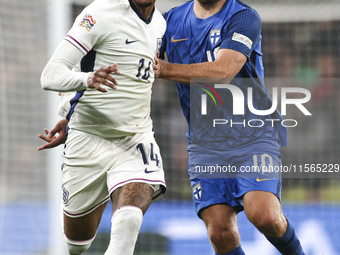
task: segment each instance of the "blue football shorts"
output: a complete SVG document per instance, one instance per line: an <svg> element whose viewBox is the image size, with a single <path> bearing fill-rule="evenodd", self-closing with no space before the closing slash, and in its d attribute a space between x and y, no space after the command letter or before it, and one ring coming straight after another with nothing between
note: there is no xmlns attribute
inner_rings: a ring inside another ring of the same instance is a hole
<svg viewBox="0 0 340 255"><path fill-rule="evenodd" d="M194 201L196 213L199 214L202 209L215 204L227 204L232 207L238 212L243 210L243 196L250 191L266 191L274 194L281 200L281 190L282 184L281 179L282 167L280 150L280 146L276 140L258 140L244 146L233 150L222 151L207 149L197 146L190 146L189 157L189 172L192 190L192 196Z"/></svg>

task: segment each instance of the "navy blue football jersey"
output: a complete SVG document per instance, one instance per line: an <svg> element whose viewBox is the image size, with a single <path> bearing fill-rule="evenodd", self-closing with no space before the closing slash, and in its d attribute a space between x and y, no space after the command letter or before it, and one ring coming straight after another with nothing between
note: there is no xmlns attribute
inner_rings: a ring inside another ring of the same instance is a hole
<svg viewBox="0 0 340 255"><path fill-rule="evenodd" d="M169 63L188 64L201 63L215 60L215 55L219 49L231 49L242 53L247 57L247 61L240 71L230 83L235 85L242 90L245 99L244 115L235 115L233 111L233 98L230 92L216 89L216 95L219 94L219 107L223 107L223 116L218 116L211 110L203 117L199 106L193 109L193 104L190 103L190 85L177 83L177 88L181 106L189 126L187 135L191 143L204 145L206 148L227 150L237 148L258 139L264 139L271 138L276 139L283 145L287 145L287 129L281 125L282 117L278 111L266 116L259 116L252 113L247 106L248 87L253 87L253 105L255 109L266 110L271 108L272 102L263 82L264 72L261 49L261 20L257 12L248 6L237 0L227 0L224 6L218 13L206 19L201 19L196 16L193 10L194 2L190 1L165 13L164 16L167 22L167 29L163 39L163 44L161 50L161 59L166 51ZM210 125L215 118L228 120L229 124L225 125L218 125L214 128ZM207 109L215 109L217 103L209 99ZM199 93L206 93L209 87L202 88ZM195 101L199 101L202 96L198 94ZM230 125L231 122L240 124Z"/></svg>

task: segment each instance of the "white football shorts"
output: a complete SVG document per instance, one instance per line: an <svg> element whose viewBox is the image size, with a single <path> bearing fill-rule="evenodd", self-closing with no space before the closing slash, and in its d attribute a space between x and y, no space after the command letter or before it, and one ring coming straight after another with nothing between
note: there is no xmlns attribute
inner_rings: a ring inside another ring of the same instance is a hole
<svg viewBox="0 0 340 255"><path fill-rule="evenodd" d="M162 197L166 189L162 160L159 148L154 138L154 133L152 132L137 134L116 139L106 139L86 133L70 129L68 135L63 154L62 178L63 200L63 210L66 215L70 217L81 217L91 212L109 200L112 192L123 185L134 182L140 182L149 184L154 190L153 201Z"/></svg>

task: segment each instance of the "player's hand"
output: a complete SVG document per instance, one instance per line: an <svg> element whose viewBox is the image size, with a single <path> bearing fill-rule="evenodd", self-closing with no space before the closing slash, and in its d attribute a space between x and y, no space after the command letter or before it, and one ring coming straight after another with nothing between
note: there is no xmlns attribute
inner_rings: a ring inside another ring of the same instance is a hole
<svg viewBox="0 0 340 255"><path fill-rule="evenodd" d="M66 119L62 119L64 120L59 121L56 125L50 132L46 129L44 129L46 136L40 134L37 136L48 143L44 145L43 145L38 148L38 152L39 151L46 149L57 147L58 145L63 144L66 140L66 130L68 122L68 120ZM55 135L58 133L58 136Z"/></svg>
<svg viewBox="0 0 340 255"><path fill-rule="evenodd" d="M164 65L163 61L162 61L157 57L154 58L155 63L153 64L153 68L155 75L156 78L161 78L162 76L162 71L164 67L163 67Z"/></svg>
<svg viewBox="0 0 340 255"><path fill-rule="evenodd" d="M112 66L107 67L103 67L94 72L90 73L89 78L88 76L87 84L89 88L94 88L101 92L108 92L108 89L106 89L100 86L102 84L107 86L113 89L116 89L118 84L116 80L109 74L114 73L118 74L120 73L118 69L117 68L117 64L113 64Z"/></svg>

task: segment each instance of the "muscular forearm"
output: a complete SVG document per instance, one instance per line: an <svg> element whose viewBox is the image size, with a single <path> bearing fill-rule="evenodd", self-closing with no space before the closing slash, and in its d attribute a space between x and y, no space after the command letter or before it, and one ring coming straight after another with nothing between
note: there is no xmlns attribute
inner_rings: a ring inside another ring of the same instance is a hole
<svg viewBox="0 0 340 255"><path fill-rule="evenodd" d="M82 90L87 88L87 81L89 73L77 72L73 72L72 69L81 60L84 55L77 48L66 41L63 41L58 47L56 51L44 69L41 76L41 84L44 90L48 90L64 92Z"/></svg>
<svg viewBox="0 0 340 255"><path fill-rule="evenodd" d="M232 78L233 73L232 75L227 68L220 68L216 63L212 62L207 62L205 63L193 64L189 65L177 64L163 63L163 68L161 78L165 79L189 84L191 78Z"/></svg>
<svg viewBox="0 0 340 255"><path fill-rule="evenodd" d="M191 78L204 78L225 79L229 80L233 79L240 70L245 63L247 59L243 54L233 50L223 49L218 52L215 62L207 62L187 65L183 64L174 64L156 61L156 68L154 69L157 75L157 77L165 79L189 84Z"/></svg>

